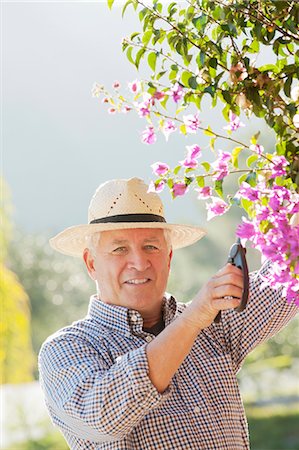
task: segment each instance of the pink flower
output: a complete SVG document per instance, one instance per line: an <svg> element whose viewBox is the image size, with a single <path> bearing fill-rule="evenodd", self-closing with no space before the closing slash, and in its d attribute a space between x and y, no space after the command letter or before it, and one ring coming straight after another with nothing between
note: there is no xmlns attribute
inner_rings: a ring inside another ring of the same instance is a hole
<svg viewBox="0 0 299 450"><path fill-rule="evenodd" d="M129 88L133 94L136 94L140 91L141 87L141 82L136 79L136 80L132 81L134 82L128 83L128 86Z"/></svg>
<svg viewBox="0 0 299 450"><path fill-rule="evenodd" d="M152 144L156 142L156 136L154 131L154 127L152 126L148 126L142 133L142 142L146 144Z"/></svg>
<svg viewBox="0 0 299 450"><path fill-rule="evenodd" d="M172 191L174 197L181 196L183 196L186 192L188 190L188 186L183 182L178 182L173 184Z"/></svg>
<svg viewBox="0 0 299 450"><path fill-rule="evenodd" d="M196 168L198 164L197 160L195 159L201 156L201 148L197 145L196 144L191 146L186 146L187 150L188 150L187 155L187 156L184 161L180 161L181 165L187 168Z"/></svg>
<svg viewBox="0 0 299 450"><path fill-rule="evenodd" d="M204 199L209 198L212 194L212 188L209 186L203 186L205 187L195 189L198 193L198 199Z"/></svg>
<svg viewBox="0 0 299 450"><path fill-rule="evenodd" d="M150 106L152 97L148 94L146 92L143 96L144 100L143 102L137 103L138 102L134 103L140 117L145 117L149 115L150 113Z"/></svg>
<svg viewBox="0 0 299 450"><path fill-rule="evenodd" d="M197 112L195 115L190 114L192 115L183 116L183 121L186 127L187 134L188 133L192 133L192 134L196 133L199 128L200 124L199 115Z"/></svg>
<svg viewBox="0 0 299 450"><path fill-rule="evenodd" d="M167 141L168 141L169 135L174 132L175 132L177 128L175 126L174 122L171 120L167 120L164 124L162 128L162 131L165 136L166 140Z"/></svg>
<svg viewBox="0 0 299 450"><path fill-rule="evenodd" d="M250 150L251 150L259 155L261 155L264 151L264 147L261 145L257 144L253 145L255 144L251 145L250 146Z"/></svg>
<svg viewBox="0 0 299 450"><path fill-rule="evenodd" d="M201 156L201 148L196 144L195 144L191 146L186 146L186 147L188 151L187 158L191 159L195 159Z"/></svg>
<svg viewBox="0 0 299 450"><path fill-rule="evenodd" d="M158 91L156 91L153 95L153 99L161 100L165 97L165 93Z"/></svg>
<svg viewBox="0 0 299 450"><path fill-rule="evenodd" d="M147 192L157 192L157 193L161 192L164 188L165 184L164 180L162 180L157 183L155 183L152 181L150 182L149 187Z"/></svg>
<svg viewBox="0 0 299 450"><path fill-rule="evenodd" d="M231 111L229 113L229 118L230 122L229 125L228 125L222 128L232 131L236 131L238 128L246 126L239 120L241 119L237 116Z"/></svg>
<svg viewBox="0 0 299 450"><path fill-rule="evenodd" d="M109 114L115 114L116 113L116 109L114 108L109 108L108 111Z"/></svg>
<svg viewBox="0 0 299 450"><path fill-rule="evenodd" d="M115 89L119 89L120 88L120 84L119 81L115 81L113 84L113 88Z"/></svg>
<svg viewBox="0 0 299 450"><path fill-rule="evenodd" d="M102 103L109 103L109 98L105 97L102 99Z"/></svg>
<svg viewBox="0 0 299 450"><path fill-rule="evenodd" d="M161 176L167 173L169 170L170 169L168 165L164 163L160 162L157 162L151 165L153 171L155 175L160 176Z"/></svg>
<svg viewBox="0 0 299 450"><path fill-rule="evenodd" d="M242 182L240 187L236 195L236 197L241 198L245 197L247 199L253 201L257 200L259 197L259 190L252 187L247 183L246 182Z"/></svg>
<svg viewBox="0 0 299 450"><path fill-rule="evenodd" d="M179 83L175 83L174 86L171 87L170 91L166 92L170 95L171 95L175 103L177 103L182 99L183 95L183 89Z"/></svg>
<svg viewBox="0 0 299 450"><path fill-rule="evenodd" d="M228 162L231 158L231 154L227 152L223 152L222 150L219 150L219 154L220 154L219 158L212 164L212 166L215 170L216 173L213 175L213 179L216 180L221 180L226 176L228 175L229 171Z"/></svg>
<svg viewBox="0 0 299 450"><path fill-rule="evenodd" d="M225 201L217 197L211 197L212 203L206 204L206 207L208 211L207 215L207 219L208 221L214 217L217 216L222 215L228 211L229 207Z"/></svg>
<svg viewBox="0 0 299 450"><path fill-rule="evenodd" d="M274 156L271 162L273 166L272 167L272 171L271 178L274 178L278 176L284 176L286 173L286 169L285 169L289 164L285 157L283 156Z"/></svg>
<svg viewBox="0 0 299 450"><path fill-rule="evenodd" d="M241 239L250 239L255 235L256 231L254 224L248 220L244 217L242 217L243 223L238 226L236 235L237 234Z"/></svg>

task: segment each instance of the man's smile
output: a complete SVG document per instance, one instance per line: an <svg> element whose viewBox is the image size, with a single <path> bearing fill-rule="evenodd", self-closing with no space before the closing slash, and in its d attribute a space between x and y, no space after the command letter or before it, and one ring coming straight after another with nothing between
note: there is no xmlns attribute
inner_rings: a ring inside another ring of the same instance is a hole
<svg viewBox="0 0 299 450"><path fill-rule="evenodd" d="M144 278L142 279L132 279L125 281L125 284L139 285L147 283L152 280L148 279L150 278Z"/></svg>

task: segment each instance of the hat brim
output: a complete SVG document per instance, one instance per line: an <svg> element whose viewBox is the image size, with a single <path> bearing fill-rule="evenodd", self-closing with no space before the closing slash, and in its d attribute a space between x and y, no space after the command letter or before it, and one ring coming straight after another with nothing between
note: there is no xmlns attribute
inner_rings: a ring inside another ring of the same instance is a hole
<svg viewBox="0 0 299 450"><path fill-rule="evenodd" d="M127 229L145 228L160 229L165 229L170 231L172 248L177 249L185 247L193 244L205 236L206 232L205 230L196 226L171 224L158 222L149 222L127 223L122 222L118 223L107 223L89 224L74 226L68 228L58 234L49 241L52 248L64 254L77 257L82 257L84 249L87 247L87 238L97 232Z"/></svg>

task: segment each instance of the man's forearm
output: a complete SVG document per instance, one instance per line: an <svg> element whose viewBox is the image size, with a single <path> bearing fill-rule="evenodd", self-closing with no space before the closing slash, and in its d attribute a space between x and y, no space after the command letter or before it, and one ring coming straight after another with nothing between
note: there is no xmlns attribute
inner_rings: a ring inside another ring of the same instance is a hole
<svg viewBox="0 0 299 450"><path fill-rule="evenodd" d="M242 294L243 283L242 274L240 270L230 264L228 264L222 269L200 290L191 303L178 318L174 321L149 344L146 349L149 368L149 376L153 384L160 393L164 392L170 383L172 378L190 351L198 335L202 330L210 325L220 310L233 308L239 305Z"/></svg>
<svg viewBox="0 0 299 450"><path fill-rule="evenodd" d="M185 319L183 315L182 315L174 321L148 345L146 350L149 368L149 376L153 384L160 393L162 393L166 390L170 383L172 378L190 351L194 342L200 331L200 329L194 326L191 326Z"/></svg>

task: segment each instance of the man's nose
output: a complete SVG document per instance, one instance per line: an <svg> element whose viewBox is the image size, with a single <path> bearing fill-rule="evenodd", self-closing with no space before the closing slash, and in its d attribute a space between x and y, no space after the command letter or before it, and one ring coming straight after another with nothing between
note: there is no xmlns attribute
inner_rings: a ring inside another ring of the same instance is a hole
<svg viewBox="0 0 299 450"><path fill-rule="evenodd" d="M142 272L149 268L151 264L147 254L144 252L140 250L135 250L131 252L130 252L128 264L129 269L135 269L139 271L140 272Z"/></svg>

